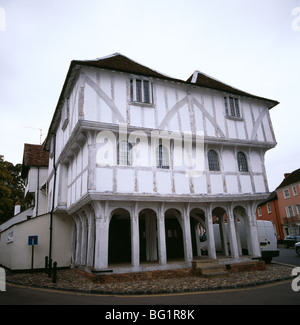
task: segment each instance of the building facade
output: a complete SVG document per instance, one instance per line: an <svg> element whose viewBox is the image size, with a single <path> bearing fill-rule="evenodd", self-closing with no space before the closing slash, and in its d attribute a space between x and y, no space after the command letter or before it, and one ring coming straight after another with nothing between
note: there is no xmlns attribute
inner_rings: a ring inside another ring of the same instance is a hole
<svg viewBox="0 0 300 325"><path fill-rule="evenodd" d="M282 241L287 235L300 235L300 168L290 173L286 173L283 180L276 189L275 191L270 194L269 198L259 204L257 211L257 219L269 220L273 222L274 226L276 226L277 238Z"/></svg>
<svg viewBox="0 0 300 325"><path fill-rule="evenodd" d="M285 178L281 183L276 189L278 199L279 213L281 217L283 230L285 236L290 235L300 235L300 168L291 173L285 174Z"/></svg>
<svg viewBox="0 0 300 325"><path fill-rule="evenodd" d="M49 255L49 247L51 242L52 253L59 267L66 267L70 266L71 260L71 244L73 220L68 215L51 213L51 208L48 213L48 194L47 183L48 173L49 153L43 150L43 145L28 144L24 144L24 148L22 168L22 176L25 180L25 196L27 203L27 208L23 211L17 201L15 208L15 215L5 222L0 225L0 265L13 270L26 270L32 268L37 269L41 269L45 267L45 257ZM37 244L34 249L34 254L28 238L34 235L37 239ZM50 231L50 227L55 229Z"/></svg>
<svg viewBox="0 0 300 325"><path fill-rule="evenodd" d="M71 218L74 222L72 248L72 265L91 271L111 270L115 272L140 271L151 269L166 269L190 266L194 256L202 255L199 243L200 230L204 229L208 238L208 254L210 258L217 258L212 223L219 222L223 248L222 254L238 261L242 254L236 224L241 221L246 229L248 240L248 254L253 257L260 256L256 225L256 206L269 195L264 162L265 152L277 145L268 111L279 102L249 94L222 83L196 70L186 81L172 78L142 65L118 53L104 58L87 61L72 61L50 126L44 149L49 151L48 192L48 211ZM224 233L224 221L229 225Z"/></svg>
<svg viewBox="0 0 300 325"><path fill-rule="evenodd" d="M259 204L258 208L257 209L257 219L259 220L263 220L272 221L273 225L277 235L277 239L278 241L282 241L285 237L285 236L282 225L282 220L279 213L278 199L276 191L275 191L270 194L270 195L266 200Z"/></svg>

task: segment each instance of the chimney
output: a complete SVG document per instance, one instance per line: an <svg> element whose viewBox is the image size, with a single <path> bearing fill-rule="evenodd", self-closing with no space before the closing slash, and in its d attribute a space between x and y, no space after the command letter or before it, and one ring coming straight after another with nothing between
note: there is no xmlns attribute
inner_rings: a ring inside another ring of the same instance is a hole
<svg viewBox="0 0 300 325"><path fill-rule="evenodd" d="M15 205L14 210L14 216L20 213L21 212L21 208L20 201L18 200Z"/></svg>
<svg viewBox="0 0 300 325"><path fill-rule="evenodd" d="M290 174L291 176L291 173L285 173L284 176L285 180Z"/></svg>

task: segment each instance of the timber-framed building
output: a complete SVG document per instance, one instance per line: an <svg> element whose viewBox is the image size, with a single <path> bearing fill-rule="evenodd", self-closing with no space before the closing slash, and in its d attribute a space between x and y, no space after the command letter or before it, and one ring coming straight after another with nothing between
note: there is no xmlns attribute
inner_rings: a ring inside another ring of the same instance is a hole
<svg viewBox="0 0 300 325"><path fill-rule="evenodd" d="M241 249L237 224L241 221L247 232L247 255L255 258L260 256L256 222L256 206L269 195L264 159L266 151L274 147L276 143L269 112L279 102L250 94L232 87L196 70L186 81L172 78L140 64L118 53L100 59L83 61L72 61L50 126L44 149L49 151L48 194L48 212L74 219L73 238L71 246L71 265L90 271L133 272L147 270L161 270L191 266L193 258L201 255L200 235L205 231L208 243L207 255L211 258L217 258L213 227L213 223L219 223L222 241L222 254L237 262L244 253Z"/></svg>

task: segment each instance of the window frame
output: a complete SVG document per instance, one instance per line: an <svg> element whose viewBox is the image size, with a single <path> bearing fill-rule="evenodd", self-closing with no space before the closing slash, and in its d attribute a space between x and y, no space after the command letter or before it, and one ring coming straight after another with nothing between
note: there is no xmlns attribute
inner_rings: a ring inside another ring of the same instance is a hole
<svg viewBox="0 0 300 325"><path fill-rule="evenodd" d="M260 206L257 208L258 212L258 216L261 217L262 217L262 211Z"/></svg>
<svg viewBox="0 0 300 325"><path fill-rule="evenodd" d="M210 149L207 154L208 162L209 171L220 171L219 155L218 154L215 150L211 149Z"/></svg>
<svg viewBox="0 0 300 325"><path fill-rule="evenodd" d="M267 211L269 214L272 213L271 207L271 203L269 201L266 205L267 207Z"/></svg>
<svg viewBox="0 0 300 325"><path fill-rule="evenodd" d="M64 104L62 108L62 124L61 129L64 131L66 128L69 122L70 110L70 102L69 98L65 98Z"/></svg>
<svg viewBox="0 0 300 325"><path fill-rule="evenodd" d="M285 189L283 191L284 198L287 199L291 197L290 194L289 188Z"/></svg>
<svg viewBox="0 0 300 325"><path fill-rule="evenodd" d="M286 205L286 210L287 216L288 218L296 216L295 215L295 210L293 205L288 205L287 207Z"/></svg>
<svg viewBox="0 0 300 325"><path fill-rule="evenodd" d="M294 196L298 195L297 188L296 186L292 186L292 192Z"/></svg>
<svg viewBox="0 0 300 325"><path fill-rule="evenodd" d="M153 106L154 105L153 100L153 83L151 79L138 76L140 77L131 77L130 80L130 102L133 104L141 104L149 106Z"/></svg>
<svg viewBox="0 0 300 325"><path fill-rule="evenodd" d="M120 166L132 166L132 155L131 153L132 145L130 142L126 141L121 141L118 143L117 150L117 165ZM126 148L125 146L124 144L126 144ZM125 161L126 159L126 163Z"/></svg>
<svg viewBox="0 0 300 325"><path fill-rule="evenodd" d="M238 171L240 172L249 173L249 169L247 156L244 152L240 151L236 153L238 154L237 155Z"/></svg>
<svg viewBox="0 0 300 325"><path fill-rule="evenodd" d="M156 166L157 168L166 169L170 169L170 152L167 147L161 144L157 146L156 155Z"/></svg>
<svg viewBox="0 0 300 325"><path fill-rule="evenodd" d="M226 118L242 119L241 109L240 98L236 96L232 96L228 95L230 96L224 96L225 114Z"/></svg>

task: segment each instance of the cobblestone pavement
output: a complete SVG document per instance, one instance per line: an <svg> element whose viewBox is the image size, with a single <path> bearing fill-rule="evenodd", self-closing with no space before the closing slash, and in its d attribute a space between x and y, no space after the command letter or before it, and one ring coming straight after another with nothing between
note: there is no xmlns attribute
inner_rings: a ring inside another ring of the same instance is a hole
<svg viewBox="0 0 300 325"><path fill-rule="evenodd" d="M48 277L45 273L15 273L7 272L6 278L8 282L39 287L44 287L56 289L79 291L102 294L113 294L117 295L132 294L138 295L145 294L173 293L184 292L191 292L222 289L236 288L240 288L259 285L288 279L292 279L291 268L282 265L268 264L266 270L260 271L247 271L235 273L229 273L229 276L209 279L199 276L190 276L178 278L129 282L108 283L102 284L93 282L88 278L72 269L62 270L58 270L57 275L57 283L52 283L52 279Z"/></svg>

